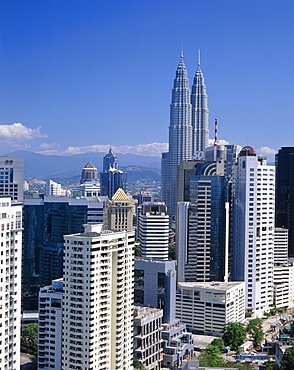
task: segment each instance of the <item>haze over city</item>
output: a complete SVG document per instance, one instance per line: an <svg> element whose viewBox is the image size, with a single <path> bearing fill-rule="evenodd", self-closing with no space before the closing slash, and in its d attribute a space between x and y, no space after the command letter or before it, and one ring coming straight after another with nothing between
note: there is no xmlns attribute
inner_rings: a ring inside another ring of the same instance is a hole
<svg viewBox="0 0 294 370"><path fill-rule="evenodd" d="M204 74L208 97L210 138L213 139L213 123L216 116L219 121L219 138L233 144L253 146L258 152L273 158L273 154L282 146L292 145L291 136L294 112L293 99L293 51L291 39L294 29L292 18L294 4L290 1L209 1L115 1L106 2L86 1L6 1L1 2L1 57L0 72L1 82L0 93L1 109L0 132L1 154L18 149L24 149L41 153L67 155L96 151L106 151L110 144L116 151L158 156L167 149L170 101L172 85L181 51L181 39L184 46L184 59L191 85L197 66L197 52L201 49L201 68Z"/></svg>

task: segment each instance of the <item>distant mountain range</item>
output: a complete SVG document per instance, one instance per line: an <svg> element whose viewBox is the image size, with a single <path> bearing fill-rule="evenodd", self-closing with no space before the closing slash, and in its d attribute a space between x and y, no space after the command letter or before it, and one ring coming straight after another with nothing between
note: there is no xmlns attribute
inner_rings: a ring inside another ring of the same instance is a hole
<svg viewBox="0 0 294 370"><path fill-rule="evenodd" d="M81 174L83 168L89 160L97 167L99 172L102 171L103 156L107 153L90 153L68 156L44 155L27 151L19 150L5 154L8 156L23 157L25 165L24 176L26 180L33 179L51 179L68 176L69 177L73 177ZM127 171L150 171L156 173L156 177L160 176L160 157L143 156L131 154L117 154L119 167L120 168Z"/></svg>

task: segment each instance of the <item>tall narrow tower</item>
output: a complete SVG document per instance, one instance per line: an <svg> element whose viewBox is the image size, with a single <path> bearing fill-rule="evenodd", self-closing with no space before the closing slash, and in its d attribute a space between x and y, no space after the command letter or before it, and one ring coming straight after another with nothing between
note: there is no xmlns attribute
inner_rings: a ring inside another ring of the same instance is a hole
<svg viewBox="0 0 294 370"><path fill-rule="evenodd" d="M198 54L198 67L194 79L192 87L191 97L192 111L192 154L198 153L204 151L208 145L208 137L209 133L208 126L208 100L206 92L206 86L204 82L204 78L200 66L200 51Z"/></svg>
<svg viewBox="0 0 294 370"><path fill-rule="evenodd" d="M176 210L176 179L177 167L182 161L192 159L192 137L191 114L190 92L187 71L183 59L183 55L181 55L180 61L176 72L176 76L174 80L174 86L172 92L172 101L170 107L169 145L169 152L163 154L162 163L162 200L166 203L168 212L172 221L175 216Z"/></svg>

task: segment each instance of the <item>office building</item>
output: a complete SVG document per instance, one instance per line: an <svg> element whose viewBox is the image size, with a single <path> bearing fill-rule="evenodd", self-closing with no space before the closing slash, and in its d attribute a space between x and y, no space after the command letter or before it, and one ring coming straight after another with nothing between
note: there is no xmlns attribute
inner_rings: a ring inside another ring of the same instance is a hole
<svg viewBox="0 0 294 370"><path fill-rule="evenodd" d="M126 194L123 189L119 188L113 196L107 207L108 209L108 229L115 231L133 231L133 220L134 212L132 202Z"/></svg>
<svg viewBox="0 0 294 370"><path fill-rule="evenodd" d="M227 273L225 272L226 258L228 252L229 226L228 184L225 176L218 175L218 164L213 162L195 164L195 175L190 176L190 202L182 202L178 203L177 227L177 239L176 243L177 249L178 271L178 281L191 281L195 282L214 281L223 281Z"/></svg>
<svg viewBox="0 0 294 370"><path fill-rule="evenodd" d="M83 233L65 235L63 314L62 353L62 370L76 369L81 370L90 368L102 370L111 370L115 369L128 370L132 368L133 348L133 258L134 235L132 232L112 232L108 231L102 232L102 225L93 225L87 224Z"/></svg>
<svg viewBox="0 0 294 370"><path fill-rule="evenodd" d="M147 307L135 306L134 309L134 337L133 341L134 351L134 358L138 360L143 365L146 370L157 370L161 369L162 357L162 340L161 338L162 322L163 313L161 309Z"/></svg>
<svg viewBox="0 0 294 370"><path fill-rule="evenodd" d="M152 193L148 190L143 190L138 193L134 195L133 194L133 199L136 199L138 201L137 206L141 206L142 203L148 202L152 202Z"/></svg>
<svg viewBox="0 0 294 370"><path fill-rule="evenodd" d="M0 197L0 226L1 232L0 236L1 250L1 268L0 272L1 290L0 319L1 332L0 347L0 364L1 369L20 370L20 347L21 313L21 265L22 243L22 207L21 203L12 203L10 197Z"/></svg>
<svg viewBox="0 0 294 370"><path fill-rule="evenodd" d="M0 156L0 196L10 196L12 201L23 201L23 193L24 171L24 159L20 157L12 157Z"/></svg>
<svg viewBox="0 0 294 370"><path fill-rule="evenodd" d="M187 325L188 329L195 333L210 335L219 335L223 332L225 325L229 322L245 322L245 282L205 282L201 283L195 282L178 282L178 291L176 301L176 314L177 318Z"/></svg>
<svg viewBox="0 0 294 370"><path fill-rule="evenodd" d="M98 171L91 161L89 161L85 166L82 171L82 175L81 177L80 184L82 184L85 182L89 181L93 181L93 180L98 182Z"/></svg>
<svg viewBox="0 0 294 370"><path fill-rule="evenodd" d="M204 78L200 66L200 56L199 54L198 67L194 79L191 91L192 117L192 154L196 156L202 151L203 154L208 145L209 130L208 129L208 98L206 92L206 86L204 82Z"/></svg>
<svg viewBox="0 0 294 370"><path fill-rule="evenodd" d="M53 280L51 286L41 287L39 294L39 299L38 310L39 314L38 327L38 369L50 370L52 369L61 369L61 346L62 324L62 305L63 283L63 278L59 279Z"/></svg>
<svg viewBox="0 0 294 370"><path fill-rule="evenodd" d="M276 155L276 194L275 223L276 227L281 227L289 229L289 240L288 257L294 257L294 147L282 147Z"/></svg>
<svg viewBox="0 0 294 370"><path fill-rule="evenodd" d="M25 199L23 212L24 216L23 260L23 301L24 309L29 310L36 309L37 302L36 298L41 285L50 285L52 280L63 276L63 235L83 231L83 224L88 223L98 223L103 222L103 203L98 201L89 201L86 199L72 199L65 197L45 196L44 199Z"/></svg>
<svg viewBox="0 0 294 370"><path fill-rule="evenodd" d="M169 217L167 213L166 207L164 203L156 203L150 202L148 203L143 203L141 207L141 211L139 217L139 239L141 252L141 256L145 258L150 258L158 260L167 261L168 259L169 228Z"/></svg>
<svg viewBox="0 0 294 370"><path fill-rule="evenodd" d="M187 71L183 59L182 55L177 69L172 92L172 99L170 107L169 145L169 153L163 153L162 160L162 197L161 195L162 201L166 204L168 213L170 217L171 222L174 220L176 212L176 183L177 167L183 160L192 160L192 136L191 113L190 92Z"/></svg>
<svg viewBox="0 0 294 370"><path fill-rule="evenodd" d="M231 250L232 258L232 281L245 281L246 292L245 297L245 308L257 316L261 316L273 303L273 274L274 252L274 223L275 201L275 167L266 164L266 159L263 157L257 157L253 147L246 146L241 151L238 158L235 177L235 191L232 212L233 221L232 226L232 246Z"/></svg>
<svg viewBox="0 0 294 370"><path fill-rule="evenodd" d="M118 164L117 157L113 153L111 149L110 149L108 154L105 155L103 159L103 172L100 173L101 195L108 196L110 200L119 188L123 189L126 193L127 189L127 174L122 171L118 169Z"/></svg>

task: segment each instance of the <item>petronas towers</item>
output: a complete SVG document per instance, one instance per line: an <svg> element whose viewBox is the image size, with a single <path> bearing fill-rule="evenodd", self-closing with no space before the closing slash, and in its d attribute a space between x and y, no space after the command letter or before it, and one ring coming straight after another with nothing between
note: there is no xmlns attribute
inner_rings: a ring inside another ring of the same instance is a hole
<svg viewBox="0 0 294 370"><path fill-rule="evenodd" d="M208 145L208 114L206 88L204 81L203 73L200 68L200 58L198 58L198 68L195 75L192 87L192 93L190 93L189 82L186 67L183 60L182 54L180 60L177 70L172 93L172 99L170 108L169 145L169 151L162 154L162 200L166 203L169 215L173 221L176 213L176 188L177 166L183 161L192 159L195 154L199 157L199 153L202 153Z"/></svg>

